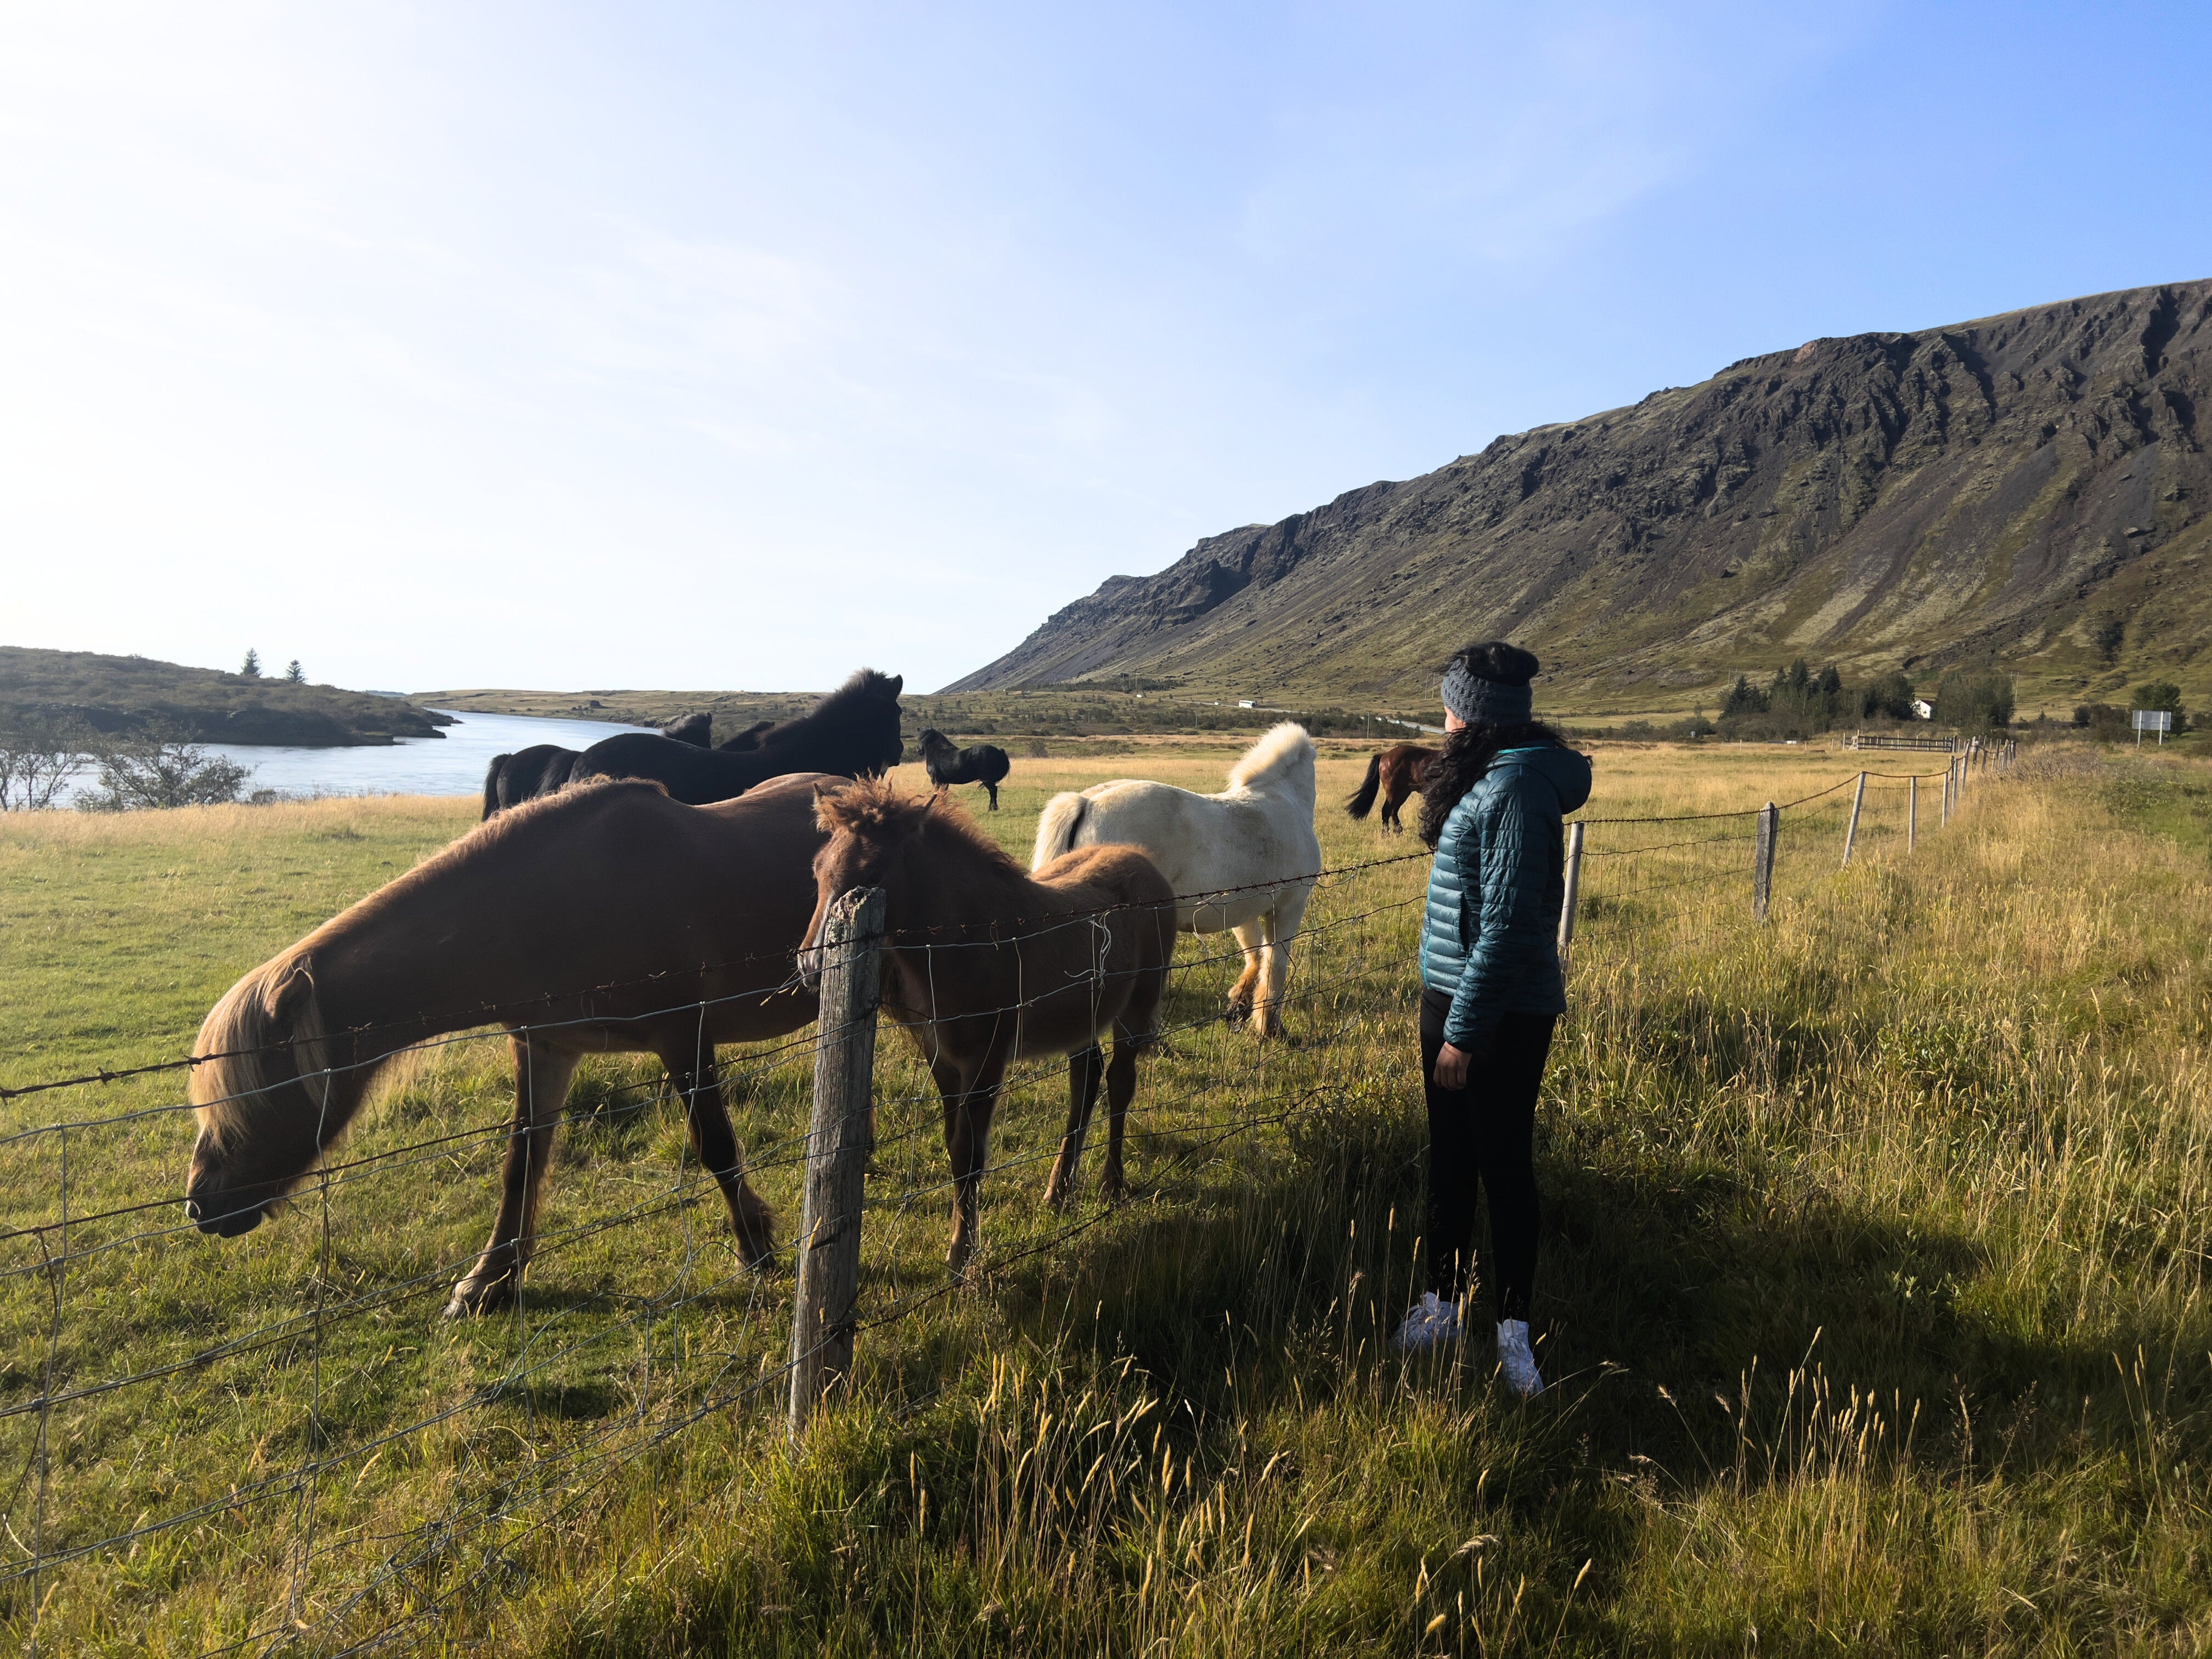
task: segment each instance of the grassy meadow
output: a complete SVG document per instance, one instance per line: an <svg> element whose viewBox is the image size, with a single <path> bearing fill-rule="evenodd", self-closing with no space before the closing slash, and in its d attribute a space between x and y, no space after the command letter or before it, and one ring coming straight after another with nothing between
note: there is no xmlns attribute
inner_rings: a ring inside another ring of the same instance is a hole
<svg viewBox="0 0 2212 1659"><path fill-rule="evenodd" d="M1748 818L1618 822L1796 802L1853 774L1863 757L1819 749L1602 747L1569 992L1538 1127L1547 1229L1536 1312L1548 1392L1524 1406L1496 1383L1486 1344L1405 1364L1381 1350L1410 1295L1422 1177L1412 951L1424 862L1382 863L1324 884L1294 971L1287 1042L1260 1047L1217 1018L1234 966L1216 942L1183 941L1166 1053L1146 1063L1132 1123L1129 1202L1099 1206L1096 1131L1078 1206L1056 1215L1038 1202L1065 1103L1063 1067L1027 1067L999 1112L978 1273L956 1289L941 1264L950 1207L936 1103L902 1038L884 1033L857 1377L796 1457L782 1437L790 1276L746 1273L647 1062L592 1062L574 1099L526 1294L511 1314L447 1325L437 1310L489 1226L508 1086L503 1044L471 1037L410 1056L316 1188L243 1240L202 1239L168 1203L179 1192L191 1131L174 1072L0 1101L0 1626L47 1653L341 1652L381 1637L434 1650L552 1655L2196 1651L2212 1645L2212 766L2173 757L2036 750L1939 828L1940 777L1922 781L1910 856L1902 781L1869 787L1850 867L1840 868L1850 788L1785 809L1769 925L1751 924ZM396 799L126 816L0 816L0 1086L173 1058L235 975L470 827L472 801ZM808 1055L729 1050L735 1118L784 1237L796 1226ZM1121 756L1018 760L991 830L1022 853L1051 791L1132 773L1216 788L1234 742L1136 744ZM1336 811L1365 754L1346 743L1323 758L1322 839L1332 866L1411 850ZM1869 755L1893 775L1929 758Z"/></svg>

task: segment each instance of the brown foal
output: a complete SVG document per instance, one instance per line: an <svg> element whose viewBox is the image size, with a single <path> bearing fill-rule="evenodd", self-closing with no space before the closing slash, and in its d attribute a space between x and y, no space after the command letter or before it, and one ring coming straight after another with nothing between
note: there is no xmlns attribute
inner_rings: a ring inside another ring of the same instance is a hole
<svg viewBox="0 0 2212 1659"><path fill-rule="evenodd" d="M944 1103L945 1138L955 1182L955 1216L947 1260L958 1277L975 1249L977 1200L994 1112L1006 1069L1012 1060L1066 1054L1071 1058L1068 1120L1044 1195L1055 1207L1067 1201L1102 1078L1109 1103L1109 1140L1101 1187L1109 1199L1124 1192L1123 1124L1135 1090L1137 1054L1154 1039L1176 934L1176 901L1167 881L1138 849L1120 844L1079 848L1028 872L945 796L903 797L881 781L817 785L817 820L830 839L816 860L817 903L800 964L811 984L820 971L818 934L832 900L853 888L881 887L887 896L883 1006L926 1059ZM1110 1032L1114 1053L1106 1064L1100 1039Z"/></svg>

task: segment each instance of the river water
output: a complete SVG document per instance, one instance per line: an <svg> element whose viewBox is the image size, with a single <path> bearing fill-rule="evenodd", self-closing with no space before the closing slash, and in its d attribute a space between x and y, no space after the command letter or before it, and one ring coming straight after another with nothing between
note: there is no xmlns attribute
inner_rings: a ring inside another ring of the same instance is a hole
<svg viewBox="0 0 2212 1659"><path fill-rule="evenodd" d="M617 733L649 729L609 722L453 713L457 724L441 728L443 738L404 739L391 745L315 748L206 744L201 747L252 769L241 796L266 790L284 798L372 794L478 795L492 757L543 743L580 750ZM89 774L78 781L78 789L88 789L94 780Z"/></svg>

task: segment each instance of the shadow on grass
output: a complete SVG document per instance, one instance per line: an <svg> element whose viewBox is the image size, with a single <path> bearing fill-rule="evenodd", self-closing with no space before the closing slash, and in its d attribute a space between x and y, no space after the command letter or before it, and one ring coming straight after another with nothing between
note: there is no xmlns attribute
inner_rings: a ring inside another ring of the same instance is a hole
<svg viewBox="0 0 2212 1659"><path fill-rule="evenodd" d="M1744 1437L1766 1443L1790 1430L1793 1373L1814 1374L1873 1398L1899 1427L1919 1407L1912 1455L1946 1466L1990 1455L1959 1424L1995 1422L2016 1468L2078 1463L2084 1435L2118 1444L2138 1431L2113 1358L2115 1343L2158 1358L2202 1352L2207 1332L2159 1326L2092 1339L2026 1334L1974 1309L1969 1290L1991 1268L1984 1251L1961 1235L1837 1200L1781 1199L1753 1175L1688 1166L1626 1173L1539 1158L1547 1218L1537 1310L1540 1358L1553 1386L1534 1413L1548 1413L1560 1432L1538 1436L1548 1455L1520 1472L1540 1489L1595 1462L1618 1470L1656 1463L1691 1488L1734 1465ZM1100 1228L1101 1242L1067 1268L1027 1263L999 1280L1001 1310L1043 1346L1126 1353L1189 1413L1196 1440L1288 1407L1307 1411L1398 1364L1384 1346L1418 1280L1413 1226L1422 1202L1423 1140L1409 1120L1349 1110L1310 1125L1292 1165L1229 1203ZM1486 1343L1474 1337L1462 1370L1416 1376L1421 1387L1492 1389ZM2204 1408L2194 1384L2163 1401L2171 1417ZM1132 1165L1139 1198L1157 1178L1140 1158Z"/></svg>

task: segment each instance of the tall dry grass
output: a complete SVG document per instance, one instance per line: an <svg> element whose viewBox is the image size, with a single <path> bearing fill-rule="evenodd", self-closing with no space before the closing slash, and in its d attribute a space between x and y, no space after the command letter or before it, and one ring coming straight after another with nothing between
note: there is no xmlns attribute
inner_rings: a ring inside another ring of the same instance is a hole
<svg viewBox="0 0 2212 1659"><path fill-rule="evenodd" d="M1496 1386L1481 1351L1403 1365L1381 1350L1413 1286L1422 1148L1408 1031L1414 862L1370 872L1319 907L1338 932L1300 963L1292 1042L1271 1052L1194 1024L1145 1076L1127 1206L1060 1218L1036 1206L1059 1085L1042 1069L1009 1101L985 1202L988 1270L976 1289L944 1295L942 1156L919 1068L889 1042L866 1305L902 1316L865 1334L854 1390L793 1458L767 1389L657 1441L644 1431L779 1361L784 1289L737 1272L709 1209L606 1231L549 1257L516 1321L441 1328L418 1303L55 1415L49 1536L131 1524L447 1409L453 1417L331 1467L306 1491L228 1508L50 1575L37 1607L43 1638L76 1650L189 1652L297 1613L310 1650L392 1629L433 1645L550 1653L829 1652L2188 1651L2208 1643L2206 1184L2209 894L2204 850L2185 832L2199 768L2080 757L1974 784L1959 820L1903 852L1900 784L1871 791L1850 869L1838 870L1848 791L1786 814L1771 921L1749 922L1746 823L1594 826L1570 998L1540 1126L1549 1223L1538 1310L1549 1392L1525 1407ZM71 1270L60 1370L86 1376L420 1272L475 1243L489 1211L489 1149L343 1191L326 1266L301 1216L230 1246L164 1236ZM595 1066L552 1200L556 1220L586 1223L684 1180L680 1137L641 1067ZM1856 765L1838 754L1607 749L1593 817L1737 810L1809 793ZM376 1111L356 1150L393 1147L499 1109L499 1066L465 1048L422 1063ZM387 843L313 842L315 807L296 829L242 819L231 891L315 881L312 848L389 854ZM994 830L1020 848L1049 788L1132 769L1127 759L1021 769ZM55 1328L38 1297L0 1296L11 1400L36 1386ZM0 854L66 886L40 915L102 902L127 926L132 897L0 836ZM805 1105L801 1077L760 1077L738 1113L756 1148L787 1135ZM114 1145L113 1189L173 1179L177 1134L161 1127ZM1332 863L1405 850L1323 810ZM9 1171L7 1201L26 1215L51 1196L52 1158ZM1220 757L1167 755L1143 769L1210 787ZM1179 1006L1194 1021L1228 974L1194 973ZM184 928L190 908L157 890L138 913ZM244 963L210 963L179 996L210 994ZM19 1580L3 1607L19 1635L35 1609ZM1334 758L1324 795L1349 790L1355 763ZM788 1167L761 1184L795 1215Z"/></svg>

